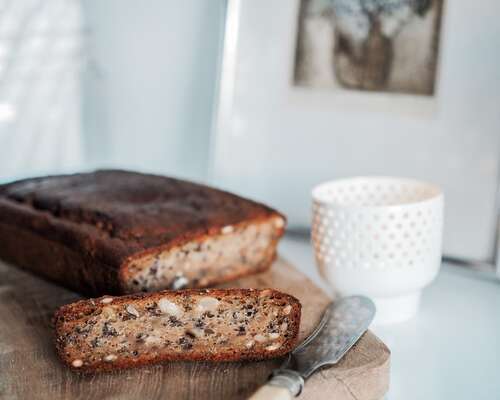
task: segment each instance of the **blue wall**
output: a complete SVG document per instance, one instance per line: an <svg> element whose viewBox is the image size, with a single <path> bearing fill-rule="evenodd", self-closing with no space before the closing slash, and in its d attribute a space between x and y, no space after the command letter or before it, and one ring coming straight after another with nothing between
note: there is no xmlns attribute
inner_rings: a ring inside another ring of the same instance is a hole
<svg viewBox="0 0 500 400"><path fill-rule="evenodd" d="M149 0L145 2L126 0L89 0L82 3L88 31L89 62L84 75L84 134L89 166L116 166L145 170L204 180L207 171L209 136L212 120L212 111L224 18L225 4L224 0L187 0L181 1Z"/></svg>

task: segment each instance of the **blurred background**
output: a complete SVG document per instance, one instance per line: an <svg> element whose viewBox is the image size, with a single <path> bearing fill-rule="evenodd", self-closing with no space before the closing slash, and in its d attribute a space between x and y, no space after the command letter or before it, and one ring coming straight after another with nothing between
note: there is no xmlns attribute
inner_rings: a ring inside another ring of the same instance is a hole
<svg viewBox="0 0 500 400"><path fill-rule="evenodd" d="M109 167L134 169L208 182L269 203L289 215L291 229L306 230L310 220L310 188L323 180L358 175L382 175L405 176L432 181L444 187L446 199L445 252L456 256L491 262L497 248L500 135L500 28L497 17L500 7L494 0L485 0L478 6L467 1L398 1L284 0L262 1L186 0L182 2L159 0L0 0L0 182L29 176L71 172Z"/></svg>
<svg viewBox="0 0 500 400"><path fill-rule="evenodd" d="M0 175L2 180L25 176L110 166L133 168L200 179L207 177L208 151L213 104L225 9L225 2L202 2L191 0L179 4L171 1L148 1L147 7L138 1L98 0L83 1L73 0L0 0Z"/></svg>

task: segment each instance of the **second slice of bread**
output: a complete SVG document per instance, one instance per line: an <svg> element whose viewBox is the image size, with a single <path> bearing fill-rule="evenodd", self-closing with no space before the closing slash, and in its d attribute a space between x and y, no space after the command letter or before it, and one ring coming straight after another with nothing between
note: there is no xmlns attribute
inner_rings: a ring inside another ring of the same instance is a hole
<svg viewBox="0 0 500 400"><path fill-rule="evenodd" d="M272 289L220 289L194 290L171 291L115 297L107 296L95 299L84 300L61 307L55 314L56 346L60 358L73 369L86 372L127 368L171 360L204 360L219 361L258 360L282 356L292 350L297 340L299 330L301 306L298 300L292 296Z"/></svg>

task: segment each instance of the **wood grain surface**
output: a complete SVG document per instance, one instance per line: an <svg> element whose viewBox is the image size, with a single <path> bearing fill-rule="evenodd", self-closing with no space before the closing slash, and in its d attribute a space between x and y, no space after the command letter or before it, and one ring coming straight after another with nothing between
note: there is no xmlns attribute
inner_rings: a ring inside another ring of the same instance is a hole
<svg viewBox="0 0 500 400"><path fill-rule="evenodd" d="M54 351L51 323L52 314L57 307L78 299L78 295L0 261L0 399L167 399L245 399L265 382L271 371L280 365L281 359L261 362L229 363L175 362L132 370L88 376L81 376L70 371L59 362ZM371 400L380 400L388 389L390 353L386 346L368 331L338 365L322 370L308 380L300 399ZM304 338L310 333L319 321L329 298L307 278L284 260L277 260L269 272L235 281L225 287L273 287L289 293L299 298L303 306L300 337Z"/></svg>

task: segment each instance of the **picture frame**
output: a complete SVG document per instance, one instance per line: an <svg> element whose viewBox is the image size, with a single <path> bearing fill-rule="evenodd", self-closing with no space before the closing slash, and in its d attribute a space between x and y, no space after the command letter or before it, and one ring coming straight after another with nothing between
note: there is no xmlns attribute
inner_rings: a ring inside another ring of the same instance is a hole
<svg viewBox="0 0 500 400"><path fill-rule="evenodd" d="M431 96L329 90L325 88L309 89L293 85L294 61L297 44L300 2L279 0L244 2L240 0L228 0L227 13L217 101L214 117L210 162L210 180L222 187L268 203L288 214L290 230L308 230L310 214L310 190L316 184L325 180L358 175L388 175L412 177L437 183L444 189L446 202L444 252L451 258L482 269L492 269L498 259L498 193L500 169L500 124L494 104L500 102L500 80L496 79L496 61L500 62L500 57L494 54L500 43L492 14L500 10L500 6L489 0L480 8L473 9L462 2L445 2L443 10L435 93ZM471 37L490 38L479 47L471 41ZM477 59L485 62L472 63Z"/></svg>

